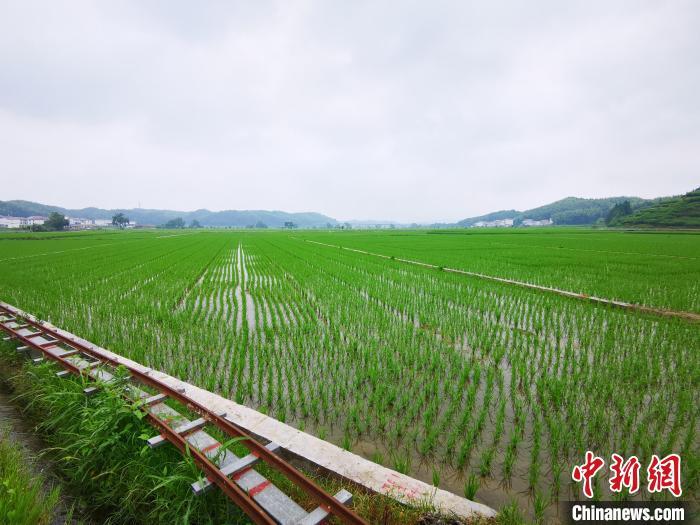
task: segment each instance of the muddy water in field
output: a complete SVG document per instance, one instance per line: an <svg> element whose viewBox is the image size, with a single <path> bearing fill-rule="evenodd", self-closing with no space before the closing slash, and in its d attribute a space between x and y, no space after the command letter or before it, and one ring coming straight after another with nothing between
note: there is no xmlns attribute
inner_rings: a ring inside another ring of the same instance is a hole
<svg viewBox="0 0 700 525"><path fill-rule="evenodd" d="M401 470L396 463L408 464L407 474L429 484L433 484L433 472L439 473L439 487L463 497L465 484L470 473L478 477L480 486L474 499L497 510L515 500L524 513L532 513L533 496L528 487L527 474L530 463L529 452L532 443L526 438L520 445L518 457L513 470L513 476L508 486L502 480L501 458L495 457L491 477L479 477L479 458L484 444L490 442L493 427L487 424L484 431L485 437L480 440L482 446L475 445L469 468L461 470L442 463L439 458L440 452L434 458L424 458L415 446L407 450L402 446L387 443L382 439L364 435L351 441L350 451L392 469ZM316 424L310 421L292 420L287 423L342 447L344 446L344 421L331 425L322 423ZM552 503L547 511L547 523L560 523L558 505ZM548 463L543 455L542 460L543 470ZM561 495L566 494L566 487L562 484Z"/></svg>
<svg viewBox="0 0 700 525"><path fill-rule="evenodd" d="M503 482L503 456L504 444L513 427L514 415L512 405L507 403L505 409L505 431L493 456L489 476L479 477L482 458L495 439L494 421L487 417L480 435L474 445L467 468L461 469L442 463L443 450L438 447L434 455L426 458L418 449L418 445L403 445L411 440L409 436L404 436L401 447L391 443L387 435L377 435L376 431L368 435L365 431L359 438L355 437L349 445L353 452L392 468L397 468L397 463L408 463L407 473L432 485L434 473L439 474L439 487L457 494L463 494L466 480L471 473L479 478L479 487L475 499L496 509L515 501L525 514L534 517L533 494L529 489L528 476L531 460L531 421L526 419L526 431L519 445L509 482ZM321 416L321 423L313 423L310 418L302 418L299 414L288 418L287 422L312 434L328 440L340 446L345 446L343 411L335 408L335 413L326 420ZM368 290L358 287L357 292L367 303L376 305L417 330L424 330L417 316L396 308L378 298L372 296ZM540 466L537 489L542 496L547 496L550 489L548 485L550 459L543 450L536 461ZM466 357L478 360L489 359L467 345L466 340L454 341L455 347L461 348ZM546 523L556 523L560 521L558 504L551 504L546 512ZM248 281L245 252L239 247L239 270L243 283ZM261 305L256 305L260 317L267 316L269 321L270 311L266 299L260 297ZM568 472L562 472L560 498L567 499ZM503 383L505 391L510 383L510 370L506 363L502 363ZM475 407L482 406L484 397L484 380L476 395ZM249 281L264 284L264 279L257 275L254 266L248 270L252 273ZM320 324L329 324L322 312L317 310ZM249 399L246 404L254 408L259 408L259 404ZM487 315L484 313L467 311L464 315ZM273 417L277 416L273 407L266 411ZM441 334L433 328L435 338L442 339ZM544 430L542 442L547 442ZM313 296L307 296L307 300L313 301ZM441 410L436 421L444 414ZM496 399L501 398L497 390Z"/></svg>

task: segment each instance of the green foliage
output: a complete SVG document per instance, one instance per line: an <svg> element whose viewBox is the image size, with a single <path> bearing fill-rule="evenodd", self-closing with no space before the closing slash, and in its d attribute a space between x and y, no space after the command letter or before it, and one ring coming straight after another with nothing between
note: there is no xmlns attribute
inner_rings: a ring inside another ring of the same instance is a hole
<svg viewBox="0 0 700 525"><path fill-rule="evenodd" d="M84 498L86 507L105 524L147 524L154 523L193 524L248 524L250 520L217 489L200 496L192 494L190 484L203 476L190 456L183 457L170 445L151 450L144 441L156 433L137 406L126 401L123 395L127 377L125 372L121 374L122 381L102 386L98 394L88 398L82 393L87 383L75 377L60 379L55 376L56 366L49 364L33 365L24 361L9 343L0 342L0 380L9 381L27 416L37 422L37 430L51 447L45 452L55 463L71 493ZM436 512L430 505L420 502L413 506L401 505L393 499L365 492L337 478L315 477L315 481L332 495L343 489L353 492L353 508L370 523L385 523L389 525L405 525L419 522L423 515ZM19 524L44 524L44 516L49 517L58 495L57 489L42 497L37 491L26 489L40 485L40 479L18 483L12 480L7 486L23 488L18 498L23 508L34 510L20 513L26 520L18 520ZM316 508L317 503L280 473L261 463L255 468L306 509ZM237 438L224 443L241 457L249 452ZM0 498L0 523L15 524L13 520L3 520L3 510L13 504L17 509L16 500ZM0 439L0 482L4 479L5 453L4 442ZM18 461L10 461L11 470L22 470ZM32 508L24 502L37 495ZM5 495L0 485L0 497Z"/></svg>
<svg viewBox="0 0 700 525"><path fill-rule="evenodd" d="M198 478L198 471L191 460L182 461L181 457L171 446L153 450L147 447L144 440L154 434L152 427L140 417L141 413L122 399L120 391L123 386L105 387L95 398L89 399L81 392L85 385L73 379L63 380L55 377L53 365L43 365L26 371L12 380L21 400L39 421L38 429L51 447L51 456L56 459L58 468L75 492L88 495L91 509L98 514L109 515L111 523L188 523L196 516L196 523L234 523L243 519L240 511L231 508L218 490L202 498L195 497L189 485Z"/></svg>
<svg viewBox="0 0 700 525"><path fill-rule="evenodd" d="M521 223L523 219L542 220L551 218L556 225L586 225L593 224L600 219L605 219L613 207L623 202L628 202L632 205L636 206L646 202L638 197L616 197L597 199L588 199L573 197L568 197L553 203L522 212L514 210L501 211L460 221L457 225L464 226L470 226L479 221L489 221L498 219L513 218L516 224Z"/></svg>
<svg viewBox="0 0 700 525"><path fill-rule="evenodd" d="M176 218L168 221L163 225L160 227L167 229L182 229L186 227L185 221L180 217Z"/></svg>
<svg viewBox="0 0 700 525"><path fill-rule="evenodd" d="M606 223L610 225L620 220L621 218L631 214L632 210L630 202L626 199L624 202L615 204L608 214L606 218Z"/></svg>
<svg viewBox="0 0 700 525"><path fill-rule="evenodd" d="M527 522L524 517L516 502L511 502L502 508L500 513L496 521L497 525L525 525Z"/></svg>
<svg viewBox="0 0 700 525"><path fill-rule="evenodd" d="M31 471L27 464L26 452L22 452L19 445L12 441L6 429L0 427L0 523L16 525L42 525L50 522L59 497L59 488L44 489L45 481L42 476Z"/></svg>
<svg viewBox="0 0 700 525"><path fill-rule="evenodd" d="M121 212L116 214L112 217L112 223L113 225L123 229L124 228L129 224L129 218L122 213Z"/></svg>
<svg viewBox="0 0 700 525"><path fill-rule="evenodd" d="M490 221L513 218L519 218L522 213L516 210L512 209L513 210L502 210L490 213L480 216L468 218L458 222L457 225L462 226L470 226L475 223L481 221Z"/></svg>
<svg viewBox="0 0 700 525"><path fill-rule="evenodd" d="M53 212L49 214L48 218L43 225L45 229L50 230L58 231L62 230L69 225L69 221L61 213Z"/></svg>
<svg viewBox="0 0 700 525"><path fill-rule="evenodd" d="M643 208L635 213L612 222L613 225L626 226L659 227L669 227L700 228L700 187L682 196L664 200L655 205Z"/></svg>

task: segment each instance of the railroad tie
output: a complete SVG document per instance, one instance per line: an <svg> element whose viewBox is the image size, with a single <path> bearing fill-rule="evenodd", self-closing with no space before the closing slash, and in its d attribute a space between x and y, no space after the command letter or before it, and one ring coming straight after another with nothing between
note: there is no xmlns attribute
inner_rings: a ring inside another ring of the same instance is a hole
<svg viewBox="0 0 700 525"><path fill-rule="evenodd" d="M65 367L55 375L63 378L71 374L82 375L99 383L84 389L86 396L97 392L100 384L115 381L112 367L125 366L129 372L131 380L156 389L159 393L151 394L131 384L125 388L124 394L131 402L138 401L138 406L149 416L147 420L160 430L160 434L148 440L148 446L155 448L171 440L183 454L189 448L198 465L205 474L204 478L192 484L194 494L202 494L216 484L257 523L267 523L316 525L333 514L346 524L362 524L367 523L347 506L351 501L353 495L343 490L332 496L316 486L293 467L274 453L281 447L272 441L263 447L222 413L215 413L185 395L185 388L173 388L151 375L152 371L124 364L76 338L32 318L26 314L14 315L15 308L0 302L0 329L8 334L5 340L16 339L24 344L16 349L28 355L30 350L38 351L40 356L31 360L36 363L50 360ZM261 460L283 473L322 504L315 510L308 512L252 467ZM239 438L252 451L241 459L202 429L210 423L232 437ZM165 403L170 399L182 403L200 416L192 421ZM175 420L180 424L176 427L170 426ZM21 316L23 325L18 321Z"/></svg>

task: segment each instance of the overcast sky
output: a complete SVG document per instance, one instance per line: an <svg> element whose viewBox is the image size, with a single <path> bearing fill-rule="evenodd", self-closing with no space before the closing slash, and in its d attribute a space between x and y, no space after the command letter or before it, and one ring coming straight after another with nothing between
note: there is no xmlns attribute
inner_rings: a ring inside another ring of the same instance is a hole
<svg viewBox="0 0 700 525"><path fill-rule="evenodd" d="M589 197L632 195L647 197L683 193L700 185L700 1L447 1L310 1L99 1L39 2L0 2L0 200L24 199L71 207L138 207L180 209L274 209L321 212L340 219L388 219L404 221L449 221L505 208L526 209L571 195Z"/></svg>

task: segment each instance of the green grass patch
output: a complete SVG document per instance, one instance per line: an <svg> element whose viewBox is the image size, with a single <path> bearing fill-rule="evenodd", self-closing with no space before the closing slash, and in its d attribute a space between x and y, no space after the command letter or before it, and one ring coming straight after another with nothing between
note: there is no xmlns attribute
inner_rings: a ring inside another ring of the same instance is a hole
<svg viewBox="0 0 700 525"><path fill-rule="evenodd" d="M0 523L18 525L39 525L49 523L59 498L59 489L55 487L49 490L45 488L45 481L43 477L33 472L27 463L27 453L22 450L20 445L10 438L8 429L0 428Z"/></svg>

